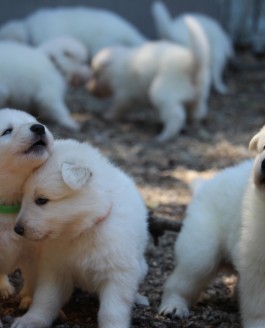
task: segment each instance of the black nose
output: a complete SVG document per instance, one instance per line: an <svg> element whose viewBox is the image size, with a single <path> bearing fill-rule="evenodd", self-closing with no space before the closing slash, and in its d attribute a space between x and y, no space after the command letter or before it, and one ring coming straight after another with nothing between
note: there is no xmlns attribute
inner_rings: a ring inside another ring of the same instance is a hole
<svg viewBox="0 0 265 328"><path fill-rule="evenodd" d="M22 225L18 224L16 226L15 224L14 230L17 234L22 236L24 233L24 227Z"/></svg>
<svg viewBox="0 0 265 328"><path fill-rule="evenodd" d="M261 163L261 172L264 177L265 175L265 159L263 159L263 161Z"/></svg>
<svg viewBox="0 0 265 328"><path fill-rule="evenodd" d="M41 136L45 134L45 129L43 125L39 124L35 124L31 126L30 129L31 131L37 135Z"/></svg>

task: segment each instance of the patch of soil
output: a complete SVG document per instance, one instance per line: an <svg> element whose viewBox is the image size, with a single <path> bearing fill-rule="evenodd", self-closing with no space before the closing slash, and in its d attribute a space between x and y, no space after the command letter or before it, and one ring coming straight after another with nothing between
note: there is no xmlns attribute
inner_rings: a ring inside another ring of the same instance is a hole
<svg viewBox="0 0 265 328"><path fill-rule="evenodd" d="M155 215L172 220L182 220L191 197L188 184L196 176L211 176L214 172L236 163L252 156L248 151L248 142L265 122L265 89L264 70L257 69L254 65L254 69L228 73L226 77L231 93L223 96L212 93L209 103L210 110L207 121L198 126L188 126L180 136L162 146L153 140L161 127L152 110L144 108L137 104L122 122L107 122L102 115L108 108L110 101L101 101L89 96L85 88L70 89L67 95L67 102L75 118L83 123L81 133L70 133L54 125L48 125L57 137L70 137L89 142L97 147L115 163L135 178L149 208ZM240 321L237 298L232 294L237 280L236 273L221 272L202 294L200 300L192 307L191 316L185 320L173 319L158 315L157 311L160 301L163 283L174 266L173 246L177 235L172 233L166 233L160 239L159 245L155 247L151 238L146 256L149 264L149 272L141 288L141 292L150 298L150 306L134 306L131 327L136 328L200 327L207 328L240 328ZM64 328L97 327L98 300L82 291L76 291L65 308L66 320L56 322L53 327ZM9 327L14 317L22 314L17 310L19 299L15 297L0 302L1 313L5 327ZM21 283L19 273L15 272L10 279L19 287Z"/></svg>

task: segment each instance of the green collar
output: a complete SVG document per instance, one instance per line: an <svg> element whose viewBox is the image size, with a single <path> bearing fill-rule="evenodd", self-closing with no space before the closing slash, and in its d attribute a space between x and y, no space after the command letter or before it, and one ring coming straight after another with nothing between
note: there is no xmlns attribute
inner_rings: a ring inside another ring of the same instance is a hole
<svg viewBox="0 0 265 328"><path fill-rule="evenodd" d="M19 211L21 206L19 205L0 205L0 214L17 214Z"/></svg>

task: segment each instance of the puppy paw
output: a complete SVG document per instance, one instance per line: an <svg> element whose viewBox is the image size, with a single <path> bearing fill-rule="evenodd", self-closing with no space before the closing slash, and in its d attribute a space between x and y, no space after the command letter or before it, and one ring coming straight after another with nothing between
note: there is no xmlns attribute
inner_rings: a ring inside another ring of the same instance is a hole
<svg viewBox="0 0 265 328"><path fill-rule="evenodd" d="M69 120L62 121L60 122L62 126L69 130L70 131L76 132L80 130L80 126L76 121L72 120L69 119Z"/></svg>
<svg viewBox="0 0 265 328"><path fill-rule="evenodd" d="M46 321L36 317L29 315L25 314L23 317L17 318L11 326L11 328L48 328L50 325L50 323L46 322Z"/></svg>
<svg viewBox="0 0 265 328"><path fill-rule="evenodd" d="M135 299L135 303L139 305L149 306L149 301L147 297L142 295L138 293L137 294Z"/></svg>
<svg viewBox="0 0 265 328"><path fill-rule="evenodd" d="M187 318L189 315L189 311L187 307L183 305L175 304L172 302L170 303L165 303L160 306L159 310L159 314L165 316L169 316L172 318L178 317L179 318Z"/></svg>
<svg viewBox="0 0 265 328"><path fill-rule="evenodd" d="M13 286L11 284L8 279L8 277L3 277L2 279L1 277L0 288L0 294L3 299L5 299L9 297L13 294L14 294L15 290Z"/></svg>
<svg viewBox="0 0 265 328"><path fill-rule="evenodd" d="M24 295L26 296L22 296L19 306L20 311L21 310L25 310L29 309L29 308L31 304L32 300L30 296Z"/></svg>

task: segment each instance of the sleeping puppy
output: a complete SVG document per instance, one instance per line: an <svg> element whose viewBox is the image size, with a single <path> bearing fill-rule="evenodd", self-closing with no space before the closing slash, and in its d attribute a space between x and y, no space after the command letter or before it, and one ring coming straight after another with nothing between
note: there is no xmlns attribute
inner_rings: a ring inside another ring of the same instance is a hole
<svg viewBox="0 0 265 328"><path fill-rule="evenodd" d="M57 316L63 304L67 302L76 286L90 292L99 293L100 305L98 320L100 328L128 328L130 324L130 314L132 306L135 300L146 304L146 299L142 296L137 294L138 285L145 275L147 270L147 265L144 258L144 253L147 241L147 211L143 201L133 181L119 169L115 167L92 146L72 140L56 141L52 155L42 168L36 171L24 186L25 195L20 213L19 212L14 230L28 240L42 241L42 252L40 258L37 282L32 304L28 312L22 317L16 320L11 328L40 328L49 327Z"/></svg>
<svg viewBox="0 0 265 328"><path fill-rule="evenodd" d="M113 105L107 113L107 118L116 119L127 106L135 100L149 100L158 111L164 127L157 140L163 142L175 137L185 125L187 116L194 120L200 120L206 117L208 109L207 102L209 91L209 70L207 41L203 32L193 18L187 18L187 23L189 27L192 46L191 50L165 41L157 42L149 42L142 46L134 48L122 47L113 47L102 50L92 59L92 70L88 85L89 92L98 97L104 97L113 96Z"/></svg>
<svg viewBox="0 0 265 328"><path fill-rule="evenodd" d="M56 37L58 38L51 39L41 44L38 48L46 54L52 61L63 75L68 83L77 86L87 82L89 75L89 66L88 68L89 54L87 48L81 42L74 38L70 37Z"/></svg>
<svg viewBox="0 0 265 328"><path fill-rule="evenodd" d="M22 296L21 307L27 307L28 297L33 292L32 287L33 275L35 275L35 270L34 266L38 255L38 246L34 243L24 239L14 233L13 229L16 215L19 211L22 195L22 187L26 179L33 171L44 163L50 155L53 143L53 137L47 128L30 115L22 111L10 109L0 109L0 116L0 200L0 293L3 298L7 297L13 293L13 288L10 284L6 275L19 268L21 268L24 279L24 288L22 292Z"/></svg>
<svg viewBox="0 0 265 328"><path fill-rule="evenodd" d="M239 286L240 296L240 304L244 328L260 328L265 327L265 316L264 312L265 304L265 285L264 281L265 263L264 251L265 247L265 242L264 238L265 230L265 223L264 219L265 207L265 150L265 127L263 127L259 133L253 138L250 144L250 148L256 151L257 155L251 173L251 177L249 181L243 203L242 218L242 227L240 243L239 247L240 253L238 269L240 274Z"/></svg>
<svg viewBox="0 0 265 328"><path fill-rule="evenodd" d="M34 45L39 45L48 40L56 37L67 36L75 38L84 44L92 55L104 47L119 44L131 46L139 45L144 43L147 39L131 23L115 13L107 10L92 8L83 6L76 6L74 7L68 7L46 8L40 9L34 12L22 20L11 20L1 26L0 31L0 39L12 39L17 41Z"/></svg>
<svg viewBox="0 0 265 328"><path fill-rule="evenodd" d="M229 37L217 21L205 15L199 14L187 14L193 17L202 27L206 35L209 44L210 54L210 61L211 81L216 91L222 94L226 93L228 91L227 87L222 80L223 71L227 62L234 54L232 43ZM159 37L170 40L187 47L190 47L190 43L188 30L185 21L186 14L178 16L174 19L172 19L165 5L160 1L155 1L152 6L152 12Z"/></svg>
<svg viewBox="0 0 265 328"><path fill-rule="evenodd" d="M40 50L25 45L10 41L1 41L0 46L0 107L11 106L22 108L22 109L35 112L41 117L51 120L68 129L77 131L79 127L78 123L73 120L65 104L64 99L66 84L64 78L45 53Z"/></svg>

